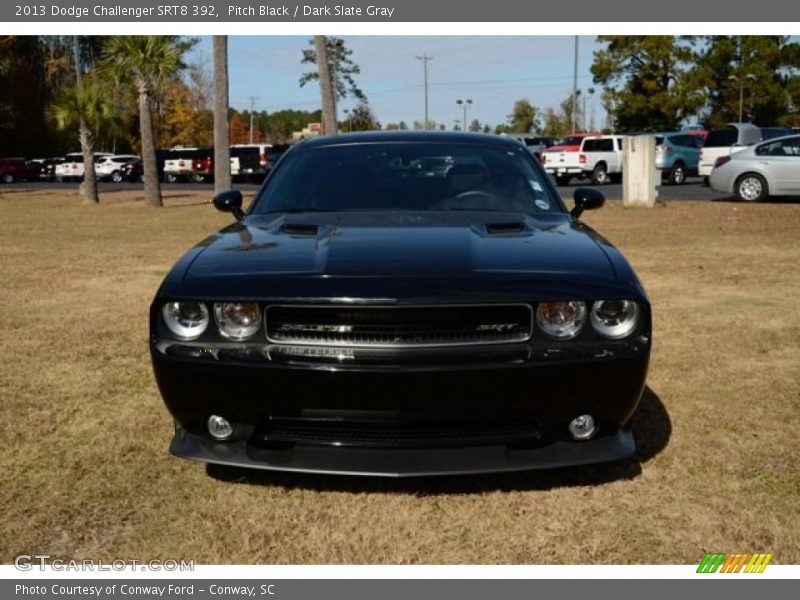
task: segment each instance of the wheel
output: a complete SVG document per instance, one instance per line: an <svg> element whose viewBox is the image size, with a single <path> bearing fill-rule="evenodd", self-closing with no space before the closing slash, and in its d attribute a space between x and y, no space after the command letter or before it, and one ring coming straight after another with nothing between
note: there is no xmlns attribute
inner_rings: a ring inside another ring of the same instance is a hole
<svg viewBox="0 0 800 600"><path fill-rule="evenodd" d="M571 176L566 175L562 175L560 176L556 176L555 179L558 186L567 186L571 180Z"/></svg>
<svg viewBox="0 0 800 600"><path fill-rule="evenodd" d="M165 176L166 182L171 183L176 183L178 180L177 176L172 174L166 174Z"/></svg>
<svg viewBox="0 0 800 600"><path fill-rule="evenodd" d="M736 182L735 190L739 198L745 201L752 202L762 201L768 197L768 187L764 178L757 174L750 173L742 176Z"/></svg>
<svg viewBox="0 0 800 600"><path fill-rule="evenodd" d="M681 185L685 183L686 179L686 173L684 164L681 162L676 162L670 171L668 180L670 184L677 185Z"/></svg>
<svg viewBox="0 0 800 600"><path fill-rule="evenodd" d="M600 161L595 167L592 173L591 178L591 182L596 185L606 185L609 181L609 177L606 164Z"/></svg>
<svg viewBox="0 0 800 600"><path fill-rule="evenodd" d="M3 176L3 182L9 184L14 182L14 177L12 174L8 173Z"/></svg>
<svg viewBox="0 0 800 600"><path fill-rule="evenodd" d="M120 183L124 180L123 175L121 171L117 170L111 174L111 180L115 183Z"/></svg>
<svg viewBox="0 0 800 600"><path fill-rule="evenodd" d="M703 186L708 187L709 187L710 183L709 182L709 178L710 177L706 176L704 177L703 178Z"/></svg>

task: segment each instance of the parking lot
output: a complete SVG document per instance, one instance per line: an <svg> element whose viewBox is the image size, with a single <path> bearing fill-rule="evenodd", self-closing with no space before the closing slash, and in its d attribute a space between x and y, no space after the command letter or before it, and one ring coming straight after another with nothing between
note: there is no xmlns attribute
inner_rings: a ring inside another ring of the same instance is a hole
<svg viewBox="0 0 800 600"><path fill-rule="evenodd" d="M699 178L690 178L685 185L661 185L658 189L658 199L665 201L691 200L704 201L726 198L726 196L713 191L708 187L703 185ZM566 186L557 187L562 198L569 199L576 188L584 185L601 189L609 200L622 199L622 184L611 184L599 186L593 186L586 180L573 182ZM11 184L0 184L0 190L25 190L46 189L71 191L77 189L77 184L73 183L47 182L19 182ZM164 183L161 188L165 191L175 190L186 191L200 191L213 190L213 184L195 183ZM130 191L141 190L144 186L139 183L119 183L99 182L99 192ZM241 190L253 192L259 188L259 184L245 183L238 183L234 185Z"/></svg>

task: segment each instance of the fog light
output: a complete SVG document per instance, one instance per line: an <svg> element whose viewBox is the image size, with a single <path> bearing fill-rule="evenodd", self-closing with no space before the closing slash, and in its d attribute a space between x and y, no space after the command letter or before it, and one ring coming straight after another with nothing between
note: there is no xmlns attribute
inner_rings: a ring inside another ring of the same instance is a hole
<svg viewBox="0 0 800 600"><path fill-rule="evenodd" d="M594 419L591 415L581 415L572 420L569 425L569 432L575 440L586 440L592 437L596 431L596 427Z"/></svg>
<svg viewBox="0 0 800 600"><path fill-rule="evenodd" d="M208 431L211 437L218 441L224 441L230 438L233 433L233 428L227 420L220 416L216 415L213 415L208 418L207 425Z"/></svg>

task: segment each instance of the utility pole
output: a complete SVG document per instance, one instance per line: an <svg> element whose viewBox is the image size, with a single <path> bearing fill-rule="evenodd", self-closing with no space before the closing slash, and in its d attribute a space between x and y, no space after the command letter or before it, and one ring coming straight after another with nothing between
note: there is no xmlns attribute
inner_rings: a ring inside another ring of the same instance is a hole
<svg viewBox="0 0 800 600"><path fill-rule="evenodd" d="M259 97L250 96L250 115L249 138L249 143L253 145L254 137L254 114L255 104Z"/></svg>
<svg viewBox="0 0 800 600"><path fill-rule="evenodd" d="M574 38L574 64L573 81L572 104L572 121L571 125L573 134L577 129L577 115L578 93L577 83L578 75L578 61L579 41L579 37L577 34Z"/></svg>
<svg viewBox="0 0 800 600"><path fill-rule="evenodd" d="M415 57L423 63L424 71L424 128L426 131L429 127L429 112L428 89L428 63L434 58L426 53L421 56Z"/></svg>

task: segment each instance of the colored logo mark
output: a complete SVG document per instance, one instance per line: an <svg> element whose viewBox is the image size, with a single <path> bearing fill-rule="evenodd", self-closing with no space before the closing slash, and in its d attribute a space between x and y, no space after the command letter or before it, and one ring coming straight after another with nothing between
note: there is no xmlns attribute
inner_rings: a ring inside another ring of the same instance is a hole
<svg viewBox="0 0 800 600"><path fill-rule="evenodd" d="M757 553L753 554L745 553L734 553L730 554L722 553L706 553L699 565L696 572L699 573L763 573L766 567L774 555L770 553Z"/></svg>

